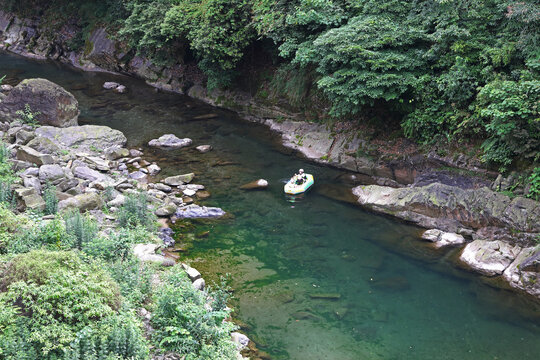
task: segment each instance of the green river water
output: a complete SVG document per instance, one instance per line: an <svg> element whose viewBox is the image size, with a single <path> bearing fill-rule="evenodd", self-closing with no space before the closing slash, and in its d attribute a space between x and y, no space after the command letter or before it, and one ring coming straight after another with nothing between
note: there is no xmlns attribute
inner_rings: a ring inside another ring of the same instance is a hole
<svg viewBox="0 0 540 360"><path fill-rule="evenodd" d="M532 305L517 295L487 286L478 277L450 265L456 254L435 252L418 240L419 229L365 211L353 204L337 200L348 199L347 185L339 180L343 172L306 162L279 144L279 139L263 126L242 121L232 113L214 108L180 95L159 93L139 80L107 74L81 72L55 63L33 61L0 52L0 75L7 74L6 82L14 85L23 78L40 77L50 79L72 92L79 101L81 110L80 124L106 124L125 132L130 146L143 147L146 157L157 161L163 169L162 176L196 172L195 183L203 183L213 195L201 204L221 207L234 216L225 220L199 223L194 233L210 232L205 237L188 235L185 240L190 250L182 259L201 271L208 282L225 273L231 273L235 299L232 304L248 335L274 359L528 359L540 359L540 318ZM291 203L283 195L283 181L301 167L315 176L315 188L300 201ZM191 147L170 152L148 148L143 144L165 133L192 138L194 145L211 144L215 150L201 155ZM267 179L271 185L266 191L248 192L237 189L240 185L259 178ZM116 80L128 86L129 94L118 95L101 89L102 82ZM194 116L217 113L214 119L195 121ZM312 296L330 294L338 299L317 299Z"/></svg>

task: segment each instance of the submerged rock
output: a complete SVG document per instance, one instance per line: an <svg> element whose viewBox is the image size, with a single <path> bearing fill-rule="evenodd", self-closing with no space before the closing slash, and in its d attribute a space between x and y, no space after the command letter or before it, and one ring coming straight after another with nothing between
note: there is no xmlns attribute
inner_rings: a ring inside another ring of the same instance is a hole
<svg viewBox="0 0 540 360"><path fill-rule="evenodd" d="M259 179L246 184L245 184L240 187L240 189L247 190L257 190L266 189L268 186L268 181L263 179Z"/></svg>
<svg viewBox="0 0 540 360"><path fill-rule="evenodd" d="M158 138L159 139L154 139L149 142L148 145L153 147L172 148L180 148L185 147L191 145L192 140L188 138L181 139L173 134L165 134Z"/></svg>
<svg viewBox="0 0 540 360"><path fill-rule="evenodd" d="M48 80L38 78L36 79L27 79L22 81L12 89L0 104L0 113L12 119L18 118L17 111L22 110L28 105L33 113L37 113L36 120L43 125L49 125L57 127L67 127L77 125L78 118L79 114L78 103L73 95L58 85Z"/></svg>
<svg viewBox="0 0 540 360"><path fill-rule="evenodd" d="M226 214L221 208L200 206L195 204L192 204L187 206L180 208L176 211L175 216L178 218L215 218L223 216Z"/></svg>
<svg viewBox="0 0 540 360"><path fill-rule="evenodd" d="M202 153L206 153L212 150L212 146L210 145L201 145L196 147L196 150Z"/></svg>

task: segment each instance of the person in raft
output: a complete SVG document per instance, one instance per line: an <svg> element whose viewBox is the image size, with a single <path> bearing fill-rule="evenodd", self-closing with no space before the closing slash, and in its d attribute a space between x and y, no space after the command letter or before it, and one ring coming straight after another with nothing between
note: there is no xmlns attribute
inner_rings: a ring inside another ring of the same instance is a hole
<svg viewBox="0 0 540 360"><path fill-rule="evenodd" d="M299 173L294 175L295 181L296 184L299 185L303 184L307 179L306 174L305 176L304 171L303 169L299 169Z"/></svg>

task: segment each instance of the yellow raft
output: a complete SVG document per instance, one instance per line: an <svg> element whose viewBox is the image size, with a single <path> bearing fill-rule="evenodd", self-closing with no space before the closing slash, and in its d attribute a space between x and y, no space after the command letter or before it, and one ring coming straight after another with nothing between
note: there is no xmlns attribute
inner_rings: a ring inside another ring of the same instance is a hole
<svg viewBox="0 0 540 360"><path fill-rule="evenodd" d="M304 180L301 184L296 184L297 180L296 176L294 176L286 183L284 187L284 191L286 194L295 195L303 193L307 191L314 183L314 179L312 175L310 174L304 174L305 178L305 182Z"/></svg>

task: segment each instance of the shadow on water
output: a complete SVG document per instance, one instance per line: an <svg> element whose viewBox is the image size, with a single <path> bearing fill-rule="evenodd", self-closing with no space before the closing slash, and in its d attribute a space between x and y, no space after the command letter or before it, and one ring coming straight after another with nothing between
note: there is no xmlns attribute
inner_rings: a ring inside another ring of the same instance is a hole
<svg viewBox="0 0 540 360"><path fill-rule="evenodd" d="M142 147L147 157L158 162L163 169L160 177L190 172L196 173L194 182L204 184L212 195L201 204L223 207L231 216L227 220L180 224L179 246L185 247L183 258L201 271L210 282L225 273L232 273L236 315L249 336L275 359L355 359L538 359L540 352L538 308L511 292L492 288L476 276L453 267L451 253L436 251L418 240L419 229L358 209L349 190L351 186L366 181L350 174L305 162L280 145L278 137L262 126L241 121L230 112L213 108L182 96L158 92L135 79L108 74L84 73L48 62L35 62L0 53L1 72L8 75L7 82L14 85L23 78L45 77L67 88L78 98L81 110L81 122L111 126L125 132L130 146ZM165 133L192 138L194 145L212 144L212 152L202 154L191 148L167 151L146 147L146 142ZM283 193L284 180L300 168L315 175L315 186L310 192L292 202ZM126 84L130 92L121 95L108 92L100 88L103 82L113 80ZM241 185L262 177L270 182L267 190L250 192L239 189Z"/></svg>

